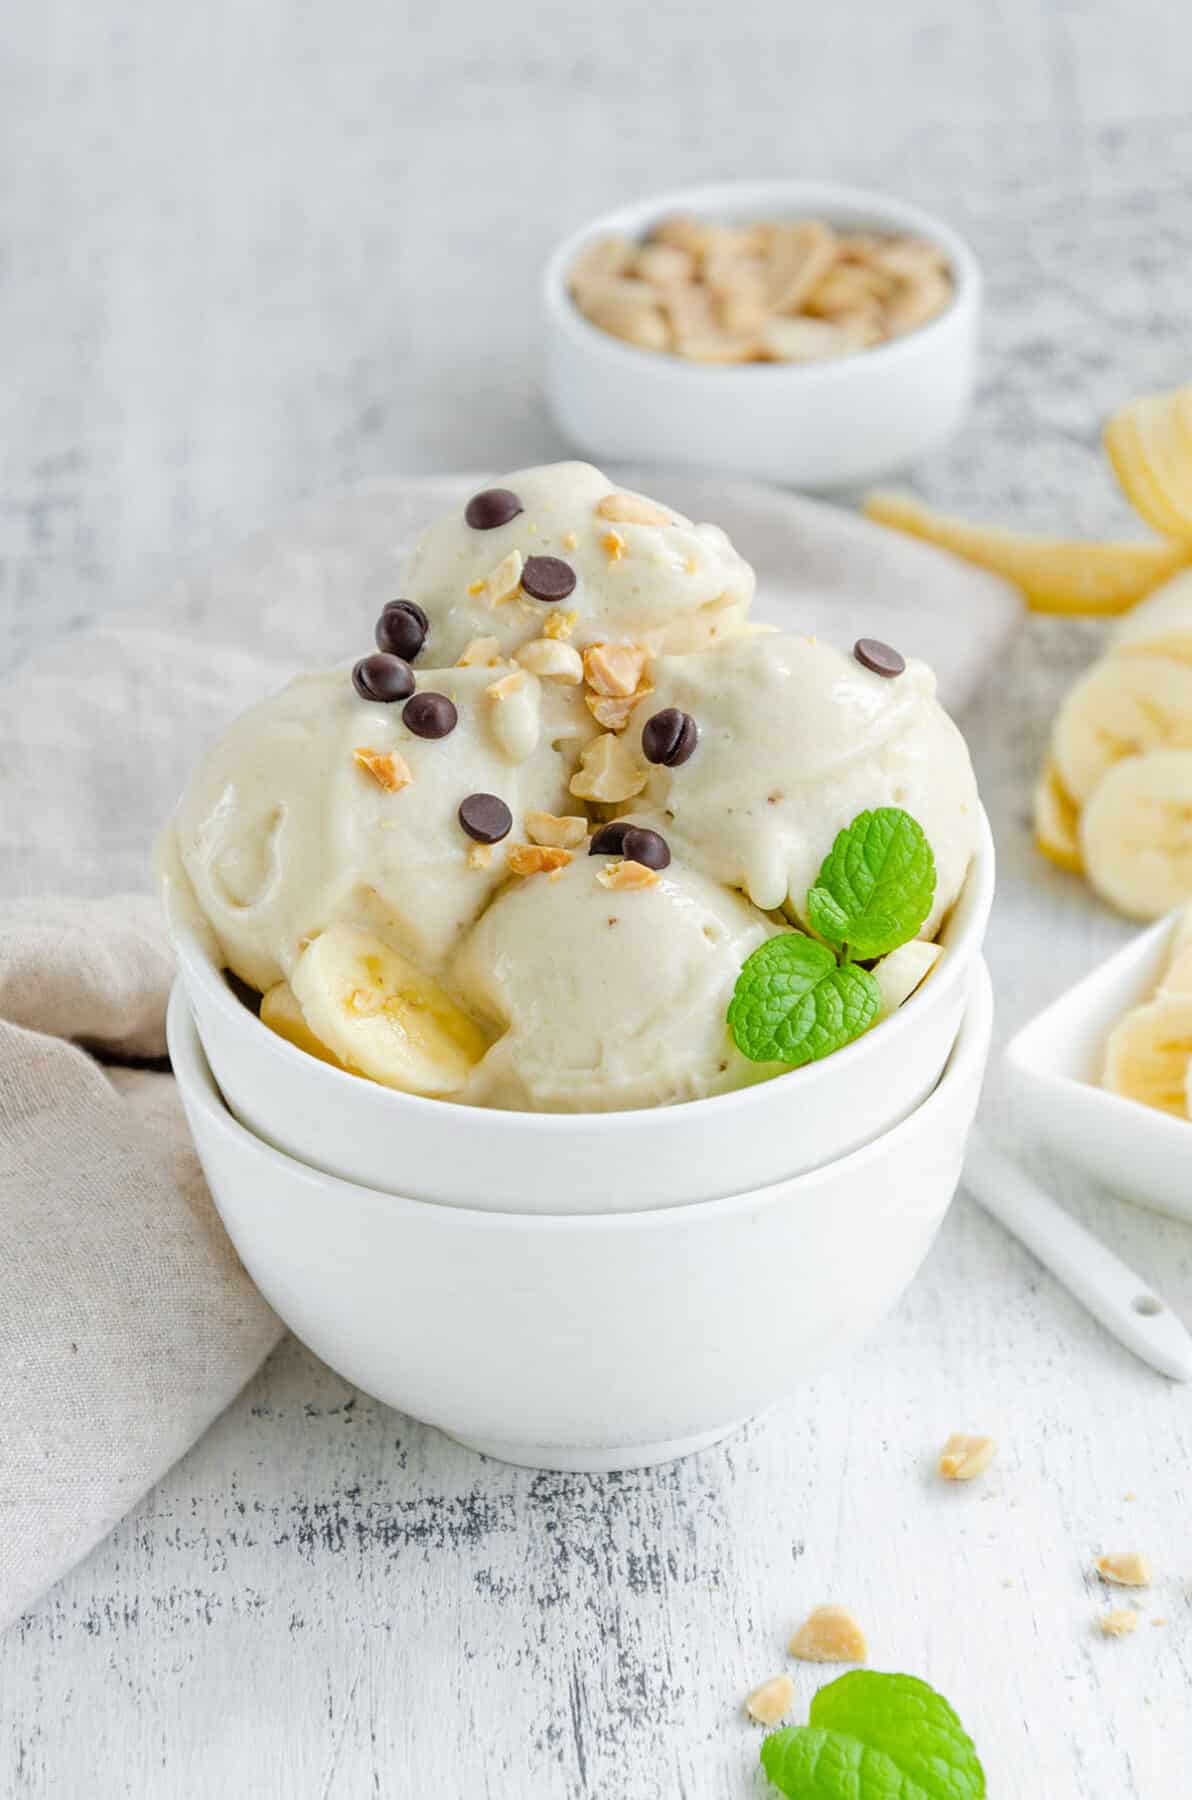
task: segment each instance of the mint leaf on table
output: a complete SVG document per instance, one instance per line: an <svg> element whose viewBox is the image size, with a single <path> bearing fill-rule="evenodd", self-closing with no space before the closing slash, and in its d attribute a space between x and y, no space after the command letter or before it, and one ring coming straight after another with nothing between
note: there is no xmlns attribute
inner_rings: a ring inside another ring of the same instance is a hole
<svg viewBox="0 0 1192 1800"><path fill-rule="evenodd" d="M982 1800L986 1793L985 1776L974 1746L948 1702L925 1683L911 1676L857 1669L820 1689L811 1702L808 1726L786 1728L768 1735L761 1748L761 1762L771 1783L790 1800Z"/></svg>
<svg viewBox="0 0 1192 1800"><path fill-rule="evenodd" d="M883 956L915 936L930 913L936 886L936 869L931 847L919 823L901 808L882 808L861 813L837 837L807 898L809 920L816 933L830 944L846 947L849 958L866 960Z"/></svg>
<svg viewBox="0 0 1192 1800"><path fill-rule="evenodd" d="M745 1056L755 1062L782 1062L794 1068L827 1055L861 1035L877 1018L883 1002L876 979L867 971L849 964L839 965L832 949L796 931L769 938L744 961L726 1017L735 1043Z"/></svg>

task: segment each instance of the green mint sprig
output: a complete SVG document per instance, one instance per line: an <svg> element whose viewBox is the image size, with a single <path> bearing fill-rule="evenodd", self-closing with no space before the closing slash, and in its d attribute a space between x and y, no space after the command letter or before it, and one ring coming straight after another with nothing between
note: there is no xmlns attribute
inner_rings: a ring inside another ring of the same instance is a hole
<svg viewBox="0 0 1192 1800"><path fill-rule="evenodd" d="M855 1669L819 1690L812 1699L807 1726L785 1728L768 1735L761 1746L761 1763L770 1782L789 1800L985 1800L986 1779L974 1745L949 1703L926 1683L908 1675Z"/></svg>
<svg viewBox="0 0 1192 1800"><path fill-rule="evenodd" d="M793 1068L825 1057L865 1033L882 1012L882 995L875 977L857 961L879 958L915 936L930 912L937 882L933 852L918 822L899 808L885 808L861 813L837 837L808 896L808 914L817 939L793 930L765 941L743 963L726 1016L736 1047L752 1062L781 1062Z"/></svg>
<svg viewBox="0 0 1192 1800"><path fill-rule="evenodd" d="M807 898L808 916L815 932L829 943L842 947L850 961L879 958L915 936L930 913L935 894L936 873L933 853L920 824L900 808L882 808L861 813L838 835Z"/></svg>

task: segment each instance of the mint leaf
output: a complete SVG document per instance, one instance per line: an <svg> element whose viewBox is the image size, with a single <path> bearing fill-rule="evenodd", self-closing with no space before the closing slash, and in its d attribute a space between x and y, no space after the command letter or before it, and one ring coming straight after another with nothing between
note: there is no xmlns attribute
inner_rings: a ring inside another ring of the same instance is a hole
<svg viewBox="0 0 1192 1800"><path fill-rule="evenodd" d="M809 1726L788 1728L770 1734L762 1744L761 1761L768 1778L790 1800L982 1800L986 1792L985 1776L973 1745L949 1703L925 1683L911 1676L856 1670L819 1689L811 1704Z"/></svg>
<svg viewBox="0 0 1192 1800"><path fill-rule="evenodd" d="M792 932L773 937L757 948L743 964L726 1017L736 1045L748 1059L758 1062L780 1061L794 1068L822 1058L861 1035L876 1020L882 1005L880 988L871 973L852 965L838 966L833 950L800 933Z"/></svg>
<svg viewBox="0 0 1192 1800"><path fill-rule="evenodd" d="M936 885L935 857L920 824L901 808L883 808L860 813L837 837L808 896L808 916L813 929L829 943L846 947L851 958L868 959L883 956L915 936L931 911Z"/></svg>

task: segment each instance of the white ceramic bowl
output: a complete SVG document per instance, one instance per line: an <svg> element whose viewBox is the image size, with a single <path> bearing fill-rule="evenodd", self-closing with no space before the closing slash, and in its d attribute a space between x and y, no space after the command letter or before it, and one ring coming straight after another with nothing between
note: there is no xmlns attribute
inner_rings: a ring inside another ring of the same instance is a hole
<svg viewBox="0 0 1192 1800"><path fill-rule="evenodd" d="M554 253L544 275L547 397L565 436L595 460L645 462L715 470L807 488L826 488L864 482L897 469L939 444L958 424L971 400L975 379L982 285L979 265L965 241L943 221L905 202L867 191L814 181L778 180L724 184L669 193L608 213L569 237ZM615 232L639 239L660 219L682 211L727 222L815 216L845 229L912 232L940 244L950 259L956 294L946 311L919 331L853 356L813 363L707 366L631 346L590 324L577 309L567 289L567 275L580 249L591 239Z"/></svg>
<svg viewBox="0 0 1192 1800"><path fill-rule="evenodd" d="M506 1212L601 1213L678 1205L738 1193L814 1168L867 1142L904 1117L933 1090L955 1039L972 968L980 954L994 889L994 850L983 813L979 849L962 894L942 937L948 951L922 989L897 1014L831 1057L745 1090L674 1106L613 1113L537 1114L475 1108L398 1093L323 1064L272 1033L234 995L200 935L175 915L173 925L178 962L207 1057L230 1108L251 1133L304 1162L351 1181L437 1203Z"/></svg>
<svg viewBox="0 0 1192 1800"><path fill-rule="evenodd" d="M903 1123L864 1150L817 1172L757 1192L680 1209L597 1217L510 1216L430 1205L331 1178L271 1149L238 1125L223 1103L205 1060L180 984L171 999L169 1049L192 1131L216 1205L249 1272L276 1311L304 1342L354 1385L487 1453L536 1467L606 1469L646 1465L702 1447L788 1395L822 1359L863 1337L903 1292L924 1257L956 1187L992 1032L992 992L984 962L971 969L966 1017L945 1074L932 1096Z"/></svg>
<svg viewBox="0 0 1192 1800"><path fill-rule="evenodd" d="M1013 1038L1006 1051L1007 1066L1026 1118L1046 1141L1090 1174L1125 1196L1181 1219L1192 1221L1192 1123L1106 1091L1099 1085L1108 1034L1128 1010L1152 998L1167 965L1174 935L1184 917L1183 907L1140 934L1042 1012Z"/></svg>

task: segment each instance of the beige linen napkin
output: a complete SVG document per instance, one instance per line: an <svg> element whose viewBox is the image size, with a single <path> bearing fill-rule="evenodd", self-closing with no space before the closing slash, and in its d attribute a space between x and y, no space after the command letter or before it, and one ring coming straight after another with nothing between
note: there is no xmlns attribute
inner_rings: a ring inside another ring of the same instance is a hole
<svg viewBox="0 0 1192 1800"><path fill-rule="evenodd" d="M162 1057L170 960L148 887L150 845L201 750L238 711L297 672L363 653L382 602L399 595L398 569L418 528L482 483L478 476L375 482L313 505L174 585L143 608L50 644L0 681L0 1321L0 1625L11 1619L110 1528L228 1403L275 1342L281 1329L240 1268L208 1199L168 1074L113 1065L113 1059ZM866 632L934 662L946 704L960 707L1019 619L1018 597L998 580L854 516L769 489L660 475L648 488L690 515L720 522L758 569L760 616L845 643Z"/></svg>

